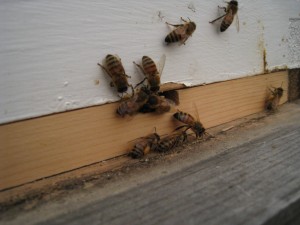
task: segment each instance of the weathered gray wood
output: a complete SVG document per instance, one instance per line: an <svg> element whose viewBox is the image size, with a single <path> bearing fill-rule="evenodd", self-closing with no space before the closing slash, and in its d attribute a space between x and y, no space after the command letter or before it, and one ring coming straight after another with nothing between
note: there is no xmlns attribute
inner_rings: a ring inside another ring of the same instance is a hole
<svg viewBox="0 0 300 225"><path fill-rule="evenodd" d="M85 206L78 210L46 221L42 224L151 224L266 224L290 224L300 219L296 216L300 211L300 124L298 120L285 126L279 126L268 134L253 141L231 149L213 158L198 163L181 171L151 182L128 191Z"/></svg>
<svg viewBox="0 0 300 225"><path fill-rule="evenodd" d="M300 96L300 69L293 69L289 70L289 84L288 95L288 99L289 101L293 101L299 98Z"/></svg>

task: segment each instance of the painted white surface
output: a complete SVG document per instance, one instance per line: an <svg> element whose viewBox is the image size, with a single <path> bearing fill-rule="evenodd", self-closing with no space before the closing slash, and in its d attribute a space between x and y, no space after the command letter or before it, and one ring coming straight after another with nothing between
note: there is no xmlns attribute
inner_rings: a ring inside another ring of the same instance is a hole
<svg viewBox="0 0 300 225"><path fill-rule="evenodd" d="M0 6L0 123L2 123L90 106L118 100L116 92L110 88L107 76L97 65L108 53L117 54L121 57L127 74L132 76L131 83L136 83L143 78L131 61L140 61L143 55L147 55L157 61L163 53L168 56L162 76L162 82L174 82L183 83L189 86L221 81L263 73L263 49L266 48L267 69L281 68L285 67L292 68L300 67L299 27L300 21L300 0L289 0L239 1L239 15L240 29L238 33L233 23L225 33L218 33L219 24L212 25L207 23L222 13L216 6L225 4L222 0L199 1L174 0L164 1L159 0L93 1L65 0L56 1L44 0L35 1L31 0L25 1L19 0L9 1L2 0ZM167 46L162 42L170 30L164 22L179 23L181 17L189 17L198 24L196 31L184 46L172 45Z"/></svg>

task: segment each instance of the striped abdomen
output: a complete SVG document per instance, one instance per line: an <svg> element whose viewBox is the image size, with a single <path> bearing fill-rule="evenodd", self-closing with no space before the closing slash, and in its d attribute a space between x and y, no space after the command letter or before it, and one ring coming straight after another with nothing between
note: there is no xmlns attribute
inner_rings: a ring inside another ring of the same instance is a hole
<svg viewBox="0 0 300 225"><path fill-rule="evenodd" d="M171 134L171 135L164 138L160 140L155 150L159 152L165 152L169 151L175 147L177 147L183 144L187 139L187 135L185 132L181 132L183 133Z"/></svg>
<svg viewBox="0 0 300 225"><path fill-rule="evenodd" d="M116 75L125 74L125 71L121 62L117 57L109 54L109 55L106 56L106 65L108 70L112 75Z"/></svg>
<svg viewBox="0 0 300 225"><path fill-rule="evenodd" d="M153 75L158 74L158 71L156 65L153 60L149 57L147 56L143 56L142 59L142 65L144 70L147 75Z"/></svg>
<svg viewBox="0 0 300 225"><path fill-rule="evenodd" d="M174 118L184 123L189 125L193 125L195 121L195 120L190 114L180 111L179 111L174 114L173 115Z"/></svg>
<svg viewBox="0 0 300 225"><path fill-rule="evenodd" d="M160 140L160 136L156 133L153 133L145 137L139 139L135 144L133 148L129 154L127 154L133 158L142 158L146 153L147 155L155 144Z"/></svg>
<svg viewBox="0 0 300 225"><path fill-rule="evenodd" d="M125 75L125 71L123 66L120 60L115 56L109 54L109 55L106 56L106 66L111 76L112 80L114 84L117 88L117 91L121 93L127 91L129 85L127 79L127 78Z"/></svg>
<svg viewBox="0 0 300 225"><path fill-rule="evenodd" d="M232 15L229 15L225 16L222 22L220 27L220 31L223 32L230 26L233 21L233 17Z"/></svg>
<svg viewBox="0 0 300 225"><path fill-rule="evenodd" d="M150 149L150 147L148 141L148 140L144 139L146 140L142 140L135 144L135 145L129 154L132 158L142 158L145 154L149 153Z"/></svg>
<svg viewBox="0 0 300 225"><path fill-rule="evenodd" d="M176 28L175 30L174 30L167 35L165 39L165 42L170 43L181 41L183 38L183 36L177 32Z"/></svg>
<svg viewBox="0 0 300 225"><path fill-rule="evenodd" d="M170 150L174 147L175 147L177 141L177 137L166 137L162 139L158 144L156 148L156 151L161 152L166 152Z"/></svg>

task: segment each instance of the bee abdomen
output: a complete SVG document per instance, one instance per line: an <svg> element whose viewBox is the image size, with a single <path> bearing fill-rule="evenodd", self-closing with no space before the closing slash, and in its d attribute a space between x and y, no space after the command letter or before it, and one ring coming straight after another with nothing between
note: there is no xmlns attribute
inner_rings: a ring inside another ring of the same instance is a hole
<svg viewBox="0 0 300 225"><path fill-rule="evenodd" d="M146 154L148 153L150 149L147 143L148 142L143 141L140 143L136 143L133 149L129 154L132 158L141 158Z"/></svg>
<svg viewBox="0 0 300 225"><path fill-rule="evenodd" d="M223 32L231 25L231 23L227 23L226 20L223 20L220 27L220 31Z"/></svg>
<svg viewBox="0 0 300 225"><path fill-rule="evenodd" d="M176 33L177 32L173 31L167 35L165 39L165 42L170 43L177 42L181 40L181 35Z"/></svg>
<svg viewBox="0 0 300 225"><path fill-rule="evenodd" d="M135 148L128 154L128 155L133 158L135 159L137 158L141 158L145 155L144 154L143 150Z"/></svg>
<svg viewBox="0 0 300 225"><path fill-rule="evenodd" d="M115 85L116 87L117 85L117 91L121 93L126 92L128 89L128 83L126 77L122 76L117 79L113 79L113 81Z"/></svg>
<svg viewBox="0 0 300 225"><path fill-rule="evenodd" d="M168 137L166 138L161 140L158 144L156 148L156 151L161 152L166 152L172 149L172 148L177 146L178 137Z"/></svg>
<svg viewBox="0 0 300 225"><path fill-rule="evenodd" d="M173 117L180 121L184 123L189 124L193 122L193 118L188 114L184 112L178 112L174 114Z"/></svg>
<svg viewBox="0 0 300 225"><path fill-rule="evenodd" d="M174 145L173 141L169 140L171 141L163 141L159 143L156 149L158 152L166 152L170 150Z"/></svg>
<svg viewBox="0 0 300 225"><path fill-rule="evenodd" d="M151 74L155 73L157 72L157 68L153 60L147 56L143 56L142 61L143 67L146 72L146 73Z"/></svg>
<svg viewBox="0 0 300 225"><path fill-rule="evenodd" d="M106 64L109 70L114 73L125 73L125 71L121 63L115 56L111 55L107 55L106 58Z"/></svg>

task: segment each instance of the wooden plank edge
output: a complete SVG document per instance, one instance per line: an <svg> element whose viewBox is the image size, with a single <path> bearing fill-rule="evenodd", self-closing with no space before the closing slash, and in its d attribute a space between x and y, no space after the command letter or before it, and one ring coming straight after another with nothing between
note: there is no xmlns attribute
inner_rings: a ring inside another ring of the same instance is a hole
<svg viewBox="0 0 300 225"><path fill-rule="evenodd" d="M114 178L117 178L119 173L123 171L130 171L134 172L134 169L149 168L159 161L161 156L157 153L151 153L144 158L139 160L129 158L125 155L106 160L69 171L65 171L65 172L26 183L4 191L0 191L0 214L6 212L6 211L16 207L28 207L32 208L46 201L65 195L67 190L69 194L78 190L87 189L100 185L104 185L109 182ZM222 124L207 130L212 135L217 138L218 135L223 134L233 129L238 129L253 121L257 121L265 118L268 114L264 112L260 112ZM199 144L199 141L191 143L187 143L187 145ZM170 154L169 157L175 157Z"/></svg>
<svg viewBox="0 0 300 225"><path fill-rule="evenodd" d="M19 164L22 164L18 171L13 168L9 168L12 172L9 174L5 167L0 172L2 179L7 181L1 189L11 188L32 181L57 174L121 155L127 151L129 145L124 140L115 152L111 151L110 147L106 147L108 150L100 152L99 147L102 141L94 141L100 138L104 142L107 138L111 138L115 133L102 132L99 123L108 123L105 125L112 125L106 120L113 120L114 129L122 130L127 135L131 132L128 141L140 136L142 129L148 133L152 131L154 126L151 121L155 120L161 126L162 133L171 132L175 126L170 117L173 114L165 115L137 115L134 123L116 117L114 113L116 104L112 104L99 107L79 110L61 114L53 115L36 119L0 126L0 131L4 127L10 131L1 135L2 141L11 140L11 142L22 138L22 142L16 147L16 143L9 143L9 146L0 147L0 153L6 157L2 164L7 166L10 158ZM261 96L265 93L266 85L280 86L283 80L285 88L287 90L286 72L280 72L278 73L249 77L197 87L188 88L180 90L180 96L184 99L179 107L181 109L195 115L193 103L200 107L201 120L207 128L214 126L263 110L263 97L253 105L249 104L245 99L236 96L232 89L247 96L259 98L251 92L254 87L259 87ZM93 150L82 154L81 149L77 149L75 153L70 151L77 147L74 139L72 139L68 136L74 135L77 137L82 137L82 133L87 134L83 140L87 144L82 146ZM236 118L232 110L231 105L234 101L238 102L239 106L243 108ZM61 136L55 134L63 128L59 123L66 123L70 126L66 129L75 129L80 127L76 132L72 130L70 134L68 131L61 132ZM50 158L49 165L45 165L47 162L39 166L49 166L42 172L42 168L36 168L37 163L44 160L43 157ZM55 132L44 133L49 129L39 125L41 121ZM222 111L229 110L227 116L216 119ZM76 164L67 165L70 156L77 160ZM92 131L94 127L102 136L95 136ZM221 110L216 110L214 104L222 104ZM63 152L58 148L63 147L68 148L68 152ZM31 143L26 137L29 128L30 133ZM106 118L96 118L98 113ZM287 98L285 94L281 102L285 102ZM27 148L26 152L18 149L18 148ZM65 158L61 157L61 153L65 153ZM41 138L34 139L42 133ZM115 139L122 137L121 133ZM248 84L249 88L243 87ZM52 122L59 120L56 124ZM15 150L7 151L12 148ZM82 160L83 156L87 158ZM112 143L108 142L107 146ZM28 167L29 162L32 164ZM196 95L199 91L200 95ZM218 101L220 97L222 101ZM213 114L210 110L214 110Z"/></svg>

